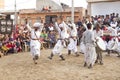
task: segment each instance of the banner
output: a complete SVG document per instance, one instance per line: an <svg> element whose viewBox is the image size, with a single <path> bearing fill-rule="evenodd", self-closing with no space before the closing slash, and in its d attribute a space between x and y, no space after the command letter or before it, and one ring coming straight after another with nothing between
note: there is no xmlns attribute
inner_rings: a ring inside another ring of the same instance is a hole
<svg viewBox="0 0 120 80"><path fill-rule="evenodd" d="M11 20L1 19L0 22L0 34L11 34L13 30L13 20Z"/></svg>

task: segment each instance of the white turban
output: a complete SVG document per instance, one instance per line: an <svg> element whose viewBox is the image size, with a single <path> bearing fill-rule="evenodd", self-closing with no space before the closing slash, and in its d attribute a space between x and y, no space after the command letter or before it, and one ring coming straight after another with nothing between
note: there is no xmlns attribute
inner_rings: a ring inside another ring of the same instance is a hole
<svg viewBox="0 0 120 80"><path fill-rule="evenodd" d="M38 29L41 25L41 23L37 22L33 24L33 27L38 27Z"/></svg>

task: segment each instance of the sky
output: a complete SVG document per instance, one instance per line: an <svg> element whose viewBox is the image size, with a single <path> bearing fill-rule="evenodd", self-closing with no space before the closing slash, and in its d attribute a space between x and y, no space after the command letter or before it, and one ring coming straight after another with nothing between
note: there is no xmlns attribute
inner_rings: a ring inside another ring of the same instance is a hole
<svg viewBox="0 0 120 80"><path fill-rule="evenodd" d="M34 8L35 6L35 0L16 0L17 7L18 11L20 9L25 9ZM5 0L5 9L3 10L14 10L14 8L15 0ZM77 7L82 7L86 8L87 6L86 0L74 0L74 6ZM61 3L59 2L62 2L70 6L71 6L71 1L73 0L52 0L59 4Z"/></svg>
<svg viewBox="0 0 120 80"><path fill-rule="evenodd" d="M74 0L74 6L77 7L82 7L86 8L87 6L86 0ZM70 6L71 6L72 2L71 4L72 0L55 0L53 1L62 2Z"/></svg>

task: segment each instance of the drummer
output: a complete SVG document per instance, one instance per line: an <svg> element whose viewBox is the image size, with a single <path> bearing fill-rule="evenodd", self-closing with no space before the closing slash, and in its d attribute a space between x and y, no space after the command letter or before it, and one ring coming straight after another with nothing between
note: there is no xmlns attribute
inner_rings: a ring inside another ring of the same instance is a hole
<svg viewBox="0 0 120 80"><path fill-rule="evenodd" d="M117 33L116 35L112 36L113 37L108 43L107 47L108 51L108 55L110 56L110 52L112 51L118 54L117 58L118 57L120 57L120 50L119 46L120 48L118 37Z"/></svg>
<svg viewBox="0 0 120 80"><path fill-rule="evenodd" d="M94 32L95 38L100 37L104 36L103 35L103 30L101 30L101 27L99 23L96 23L95 29ZM98 63L99 61L100 65L103 65L102 55L102 51L97 45L96 48L97 58L95 63Z"/></svg>
<svg viewBox="0 0 120 80"><path fill-rule="evenodd" d="M107 47L108 51L108 55L110 55L110 51L112 50L115 51L115 49L113 49L115 41L117 46L118 45L117 34L116 26L114 25L112 25L111 28L109 28L111 31L111 36L112 38L108 43Z"/></svg>

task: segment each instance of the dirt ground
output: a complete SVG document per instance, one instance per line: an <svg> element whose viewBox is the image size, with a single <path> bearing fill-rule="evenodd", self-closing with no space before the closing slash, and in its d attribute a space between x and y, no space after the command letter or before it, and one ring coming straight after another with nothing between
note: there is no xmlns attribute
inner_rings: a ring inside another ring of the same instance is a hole
<svg viewBox="0 0 120 80"><path fill-rule="evenodd" d="M82 54L81 53L79 57L75 57L75 55L73 54L69 56L67 55L67 51L65 50L63 50L63 53L66 59L65 61L60 61L60 59L57 55L52 59L54 60L50 60L47 58L50 54L51 50L49 49L45 50L43 50L41 51L41 55L37 65L34 64L32 58L30 54L30 52L26 52L22 53L14 54L2 57L1 59L0 57L0 80L120 80L120 58L116 57L116 54L112 54L111 56L106 56L106 54L104 51L103 55L104 65L101 65L97 64L91 69L86 68L88 67L83 67L84 59L84 55Z"/></svg>

